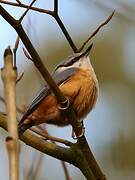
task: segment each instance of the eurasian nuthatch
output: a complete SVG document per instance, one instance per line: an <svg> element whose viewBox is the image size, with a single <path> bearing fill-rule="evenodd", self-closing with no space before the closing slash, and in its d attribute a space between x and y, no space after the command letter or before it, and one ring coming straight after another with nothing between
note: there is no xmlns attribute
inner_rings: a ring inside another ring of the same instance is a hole
<svg viewBox="0 0 135 180"><path fill-rule="evenodd" d="M84 52L80 53L75 53L67 58L58 65L55 69L52 74L52 76L56 83L57 84L64 95L64 96L68 98L75 112L78 119L78 120L82 120L93 108L95 105L97 99L98 91L98 82L94 71L89 58L89 53L92 47L92 45L90 45ZM43 89L39 92L30 105L19 123L19 132L24 132L24 131L32 126L42 124L42 123L53 124L59 126L65 126L70 124L70 120L67 118L59 107L59 105L55 96L47 84L46 84Z"/></svg>

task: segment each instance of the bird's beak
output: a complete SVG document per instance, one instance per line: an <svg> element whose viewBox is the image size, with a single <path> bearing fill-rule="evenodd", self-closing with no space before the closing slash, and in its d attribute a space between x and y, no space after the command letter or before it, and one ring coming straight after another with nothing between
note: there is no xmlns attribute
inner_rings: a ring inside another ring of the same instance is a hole
<svg viewBox="0 0 135 180"><path fill-rule="evenodd" d="M91 44L90 45L82 54L84 56L88 56L90 52L91 48L92 50L93 43Z"/></svg>

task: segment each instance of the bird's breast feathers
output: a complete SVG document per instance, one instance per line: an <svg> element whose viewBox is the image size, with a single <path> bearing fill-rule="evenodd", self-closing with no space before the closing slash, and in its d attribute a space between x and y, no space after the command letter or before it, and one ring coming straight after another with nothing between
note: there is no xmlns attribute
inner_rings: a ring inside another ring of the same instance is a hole
<svg viewBox="0 0 135 180"><path fill-rule="evenodd" d="M76 73L60 86L60 88L64 94L65 96L69 97L72 104L79 118L83 118L84 117L92 110L95 105L97 99L98 93L98 82L95 74L93 70L91 72L89 69L85 70L79 69Z"/></svg>

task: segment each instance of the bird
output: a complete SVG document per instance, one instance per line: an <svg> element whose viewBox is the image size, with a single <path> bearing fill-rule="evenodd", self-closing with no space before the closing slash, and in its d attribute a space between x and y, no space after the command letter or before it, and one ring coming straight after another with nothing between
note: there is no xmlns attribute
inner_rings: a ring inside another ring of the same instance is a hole
<svg viewBox="0 0 135 180"><path fill-rule="evenodd" d="M97 99L99 90L98 81L89 57L93 44L91 44L87 49L82 52L73 54L64 59L62 62L57 65L51 75L54 80L65 97L68 98L71 105L76 115L77 121L83 122L83 120L87 115L95 106ZM36 96L26 110L23 115L18 125L19 134L23 134L25 131L33 126L36 126L44 123L58 126L63 127L71 124L70 120L66 116L63 112L58 103L57 99L54 94L51 90L48 84L45 84L43 88L38 92Z"/></svg>

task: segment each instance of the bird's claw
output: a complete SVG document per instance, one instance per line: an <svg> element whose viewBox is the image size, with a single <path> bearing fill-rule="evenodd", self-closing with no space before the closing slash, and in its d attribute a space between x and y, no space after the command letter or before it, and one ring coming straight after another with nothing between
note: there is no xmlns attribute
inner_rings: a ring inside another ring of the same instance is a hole
<svg viewBox="0 0 135 180"><path fill-rule="evenodd" d="M72 128L72 138L76 140L77 139L82 137L85 133L85 128L82 122L82 128L81 135L80 133L77 137L75 134L74 130Z"/></svg>

